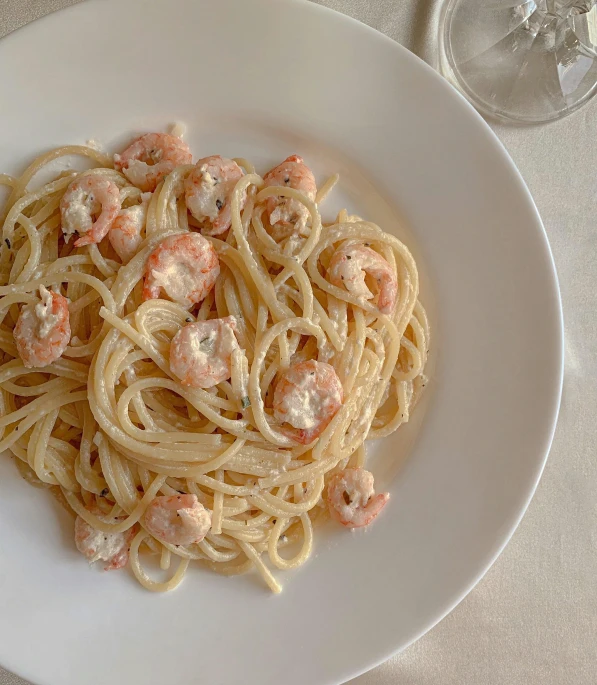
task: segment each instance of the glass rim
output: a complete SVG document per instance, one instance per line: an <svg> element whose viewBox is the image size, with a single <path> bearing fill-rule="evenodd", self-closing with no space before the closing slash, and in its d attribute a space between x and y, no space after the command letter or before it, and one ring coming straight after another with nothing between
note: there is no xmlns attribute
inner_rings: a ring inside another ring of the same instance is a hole
<svg viewBox="0 0 597 685"><path fill-rule="evenodd" d="M462 0L444 0L441 5L438 28L438 61L439 71L483 116L501 123L515 124L525 126L547 123L559 120L573 113L593 98L597 93L597 78L591 89L577 101L563 109L544 116L518 115L513 112L489 103L484 99L477 95L462 76L454 59L450 38L451 23L454 10ZM520 0L520 4L524 4L524 0Z"/></svg>

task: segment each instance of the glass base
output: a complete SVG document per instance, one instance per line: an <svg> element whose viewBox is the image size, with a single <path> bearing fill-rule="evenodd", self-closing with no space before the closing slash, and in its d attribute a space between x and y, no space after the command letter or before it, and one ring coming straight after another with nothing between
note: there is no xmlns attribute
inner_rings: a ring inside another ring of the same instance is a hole
<svg viewBox="0 0 597 685"><path fill-rule="evenodd" d="M588 101L597 91L597 0L445 0L440 25L440 68L444 76L458 88L478 110L490 117L517 123L541 123L564 117Z"/></svg>

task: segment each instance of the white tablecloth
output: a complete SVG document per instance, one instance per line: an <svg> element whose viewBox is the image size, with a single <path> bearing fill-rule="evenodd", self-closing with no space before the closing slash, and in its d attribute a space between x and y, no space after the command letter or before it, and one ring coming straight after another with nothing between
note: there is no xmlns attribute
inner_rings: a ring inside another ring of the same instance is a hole
<svg viewBox="0 0 597 685"><path fill-rule="evenodd" d="M559 273L566 323L566 371L562 409L554 445L541 483L519 530L489 573L451 615L410 648L369 673L352 681L352 685L573 685L592 685L597 682L597 460L594 447L597 436L597 233L597 211L597 99L572 116L552 125L527 128L493 127L521 171L537 203L549 236ZM442 0L324 0L324 4L354 17L384 32L434 65L438 8ZM0 36L36 18L78 0L0 0ZM0 669L0 685L27 685L24 681Z"/></svg>

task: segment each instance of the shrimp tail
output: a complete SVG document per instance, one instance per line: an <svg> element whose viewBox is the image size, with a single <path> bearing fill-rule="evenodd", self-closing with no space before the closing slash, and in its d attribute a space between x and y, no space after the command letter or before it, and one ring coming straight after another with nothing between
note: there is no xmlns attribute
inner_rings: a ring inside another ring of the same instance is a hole
<svg viewBox="0 0 597 685"><path fill-rule="evenodd" d="M356 511L352 521L340 521L346 527L355 528L367 526L375 519L385 506L389 499L389 493L379 493L370 498L370 499L365 507Z"/></svg>

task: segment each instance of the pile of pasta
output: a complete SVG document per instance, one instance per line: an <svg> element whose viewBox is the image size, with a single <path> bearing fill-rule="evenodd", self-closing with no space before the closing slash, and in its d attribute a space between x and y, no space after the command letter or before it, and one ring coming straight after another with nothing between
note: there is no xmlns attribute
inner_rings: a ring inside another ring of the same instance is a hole
<svg viewBox="0 0 597 685"><path fill-rule="evenodd" d="M10 450L25 480L50 490L86 524L104 535L125 535L133 575L148 589L163 591L177 587L192 560L227 576L257 569L273 592L281 588L271 571L292 569L305 562L313 548L313 528L329 517L326 488L331 476L346 468L363 468L366 459L365 440L385 437L407 422L424 385L429 341L428 319L420 302L416 263L403 243L374 224L342 211L332 223L322 224L319 206L338 178L325 182L314 199L289 186L266 186L247 159L234 160L243 171L230 196L230 229L212 236L188 210L183 186L194 165L179 165L159 179L150 196L114 167L114 159L91 147L69 145L37 158L20 177L0 176L9 193L3 214L0 262L0 452ZM60 204L71 183L92 176L109 180L118 188L121 209L146 203L146 218L133 254L122 260L108 239L77 246L65 234ZM271 409L277 380L294 363L314 359L332 366L342 386L342 405L312 443L302 445L283 430ZM169 235L202 232L218 255L220 274L204 300L188 308L163 296L143 299L147 258ZM239 349L231 355L231 377L208 389L183 385L168 363L172 339L186 324L233 316ZM25 366L15 345L15 326L24 307L39 305L41 287L68 299L71 338L58 359L42 367ZM330 262L338 248L363 245L384 258L395 276L398 294L391 312L381 313L375 283L370 283L372 298L359 297L329 279ZM201 541L176 546L149 534L143 516L156 497L193 494L210 515L209 529ZM306 218L299 234L279 236L269 222L268 197L299 202ZM85 158L93 167L83 172L63 171L37 189L33 181L42 168L73 155ZM145 554L155 555L163 572L148 572Z"/></svg>

